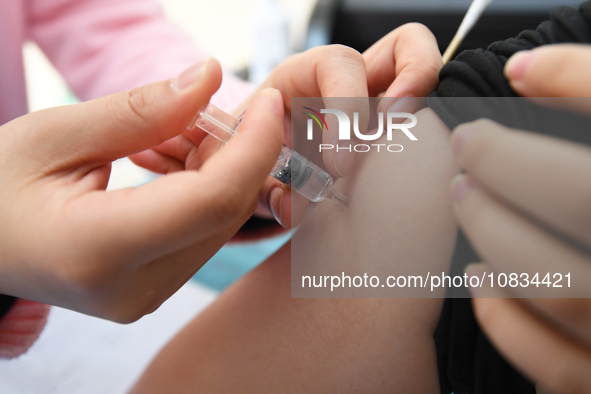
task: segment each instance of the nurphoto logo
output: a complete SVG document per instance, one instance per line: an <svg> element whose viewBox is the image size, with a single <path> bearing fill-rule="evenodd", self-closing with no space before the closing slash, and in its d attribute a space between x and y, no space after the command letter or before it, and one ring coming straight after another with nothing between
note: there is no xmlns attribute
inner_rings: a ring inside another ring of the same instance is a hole
<svg viewBox="0 0 591 394"><path fill-rule="evenodd" d="M387 112L385 118L382 112L378 113L378 126L375 132L371 134L362 134L359 129L359 112L353 112L353 132L356 138L362 141L375 141L381 137L386 132L387 141L392 141L392 137L395 130L400 130L412 141L417 141L417 139L410 130L417 124L417 119L415 115L403 112ZM351 131L351 121L348 114L343 111L335 109L320 109L319 112L309 107L302 107L307 112L302 112L310 117L307 122L307 140L313 140L314 128L314 122L318 125L321 132L324 127L328 131L328 125L325 118L322 114L331 114L337 117L338 123L338 141L350 141L352 136ZM318 146L321 153L324 150L336 149L338 151L345 150L359 152L369 152L374 146L379 152L381 146L390 152L402 152L403 146L399 144L360 144L343 146L323 143ZM386 126L384 129L384 119L386 119Z"/></svg>

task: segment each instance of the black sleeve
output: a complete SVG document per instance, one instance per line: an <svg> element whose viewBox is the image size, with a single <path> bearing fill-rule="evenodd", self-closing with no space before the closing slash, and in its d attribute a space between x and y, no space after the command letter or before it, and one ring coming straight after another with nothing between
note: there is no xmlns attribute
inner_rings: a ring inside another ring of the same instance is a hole
<svg viewBox="0 0 591 394"><path fill-rule="evenodd" d="M485 50L481 49L465 51L443 67L440 73L440 83L438 88L430 97L429 104L438 114L443 121L452 129L458 125L485 116L494 118L494 114L468 111L455 107L448 108L443 106L444 100L437 100L436 97L519 97L512 89L504 75L504 66L508 59L518 51L530 49L544 45L560 43L577 43L586 44L591 43L591 0L580 5L579 10L563 6L557 7L551 11L549 21L544 22L535 30L527 30L521 33L515 38L493 43ZM543 125L543 121L538 124L529 124L530 128Z"/></svg>
<svg viewBox="0 0 591 394"><path fill-rule="evenodd" d="M544 22L535 30L524 31L515 38L493 43L486 49L464 51L441 69L439 88L428 98L428 104L451 129L462 123L485 117L509 126L543 133L578 142L589 143L588 130L566 129L557 125L561 122L560 115L550 111L542 115L530 113L531 108L512 108L507 99L496 101L500 105L484 106L475 102L472 108L465 108L471 105L469 100L463 100L461 105L453 105L453 99L441 100L437 98L484 97L517 97L504 76L504 66L509 57L518 51L556 43L591 43L591 0L580 5L578 10L562 6L552 10L549 21ZM510 366L496 351L476 323L469 298L447 298L434 336L435 340L441 392L445 394L531 393L535 393L535 387ZM480 261L464 236L460 231L452 263L451 274L460 276L468 263ZM500 108L505 116L497 114Z"/></svg>

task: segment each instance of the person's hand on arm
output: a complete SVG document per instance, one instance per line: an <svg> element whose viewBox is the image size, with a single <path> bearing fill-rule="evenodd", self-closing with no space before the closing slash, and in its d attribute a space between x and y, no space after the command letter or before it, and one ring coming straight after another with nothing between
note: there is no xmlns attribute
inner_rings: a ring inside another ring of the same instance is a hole
<svg viewBox="0 0 591 394"><path fill-rule="evenodd" d="M399 97L426 97L437 88L439 72L443 65L436 39L433 34L426 26L416 23L409 23L394 30L378 41L365 51L363 55L366 64L369 95L375 97L382 95L390 98Z"/></svg>
<svg viewBox="0 0 591 394"><path fill-rule="evenodd" d="M389 96L426 96L437 86L439 69L443 66L434 36L425 26L410 23L395 30L376 43L362 55L353 49L342 45L333 45L317 47L290 57L277 67L259 89L276 88L281 92L286 110L284 142L290 146L292 132L290 123L291 99L295 97L362 97L375 96L384 92ZM153 152L145 152L132 157L135 163L159 173L163 173L199 167L200 163L195 145L201 142L201 134L188 131L183 135L155 148ZM308 202L269 176L261 190L259 198L260 205L268 210L286 228L296 227L301 221ZM357 154L343 150L337 154L334 150L324 150L322 159L328 171L336 178L347 176L353 168ZM337 137L337 129L324 130L323 141L332 143ZM248 112L253 112L248 100L236 113L248 108Z"/></svg>
<svg viewBox="0 0 591 394"><path fill-rule="evenodd" d="M504 356L533 381L551 392L570 393L589 392L591 388L591 291L588 284L591 279L591 147L533 133L510 129L489 121L478 121L458 127L454 132L452 142L460 163L467 171L453 182L456 215L465 233L485 263L469 266L467 272L480 278L483 273L521 272L526 273L539 272L539 283L549 272L549 282L555 284L558 278L555 273L570 274L571 287L566 294L574 298L503 298L531 294L519 286L502 289L487 282L480 288L473 289L475 315L486 334ZM591 101L576 97L587 97L591 92L591 80L588 69L591 59L591 46L561 45L544 47L514 55L505 68L506 74L516 92L529 97L565 97L552 103L591 117ZM563 276L562 289L553 288L549 291L564 291L568 283ZM518 283L524 283L521 275Z"/></svg>
<svg viewBox="0 0 591 394"><path fill-rule="evenodd" d="M120 322L131 322L154 310L183 284L233 235L255 210L258 192L279 153L282 139L283 105L279 92L267 88L256 96L238 134L224 149L203 163L199 169L170 174L141 187L106 192L112 161L156 146L184 132L199 108L207 103L221 83L221 69L216 60L208 60L191 68L172 81L159 82L130 91L75 105L50 109L24 116L0 127L3 140L0 149L0 293L55 305ZM249 171L244 172L244 163L248 163Z"/></svg>

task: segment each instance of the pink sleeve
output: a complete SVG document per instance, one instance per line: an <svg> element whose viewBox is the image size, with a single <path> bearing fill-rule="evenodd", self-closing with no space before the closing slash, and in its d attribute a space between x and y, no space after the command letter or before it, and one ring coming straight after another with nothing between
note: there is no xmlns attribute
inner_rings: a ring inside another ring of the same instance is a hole
<svg viewBox="0 0 591 394"><path fill-rule="evenodd" d="M28 36L37 43L62 74L69 85L80 99L85 100L136 87L149 82L173 78L190 65L206 57L180 28L166 20L156 0L27 0ZM222 87L213 101L221 108L231 110L254 91L250 85L225 72Z"/></svg>
<svg viewBox="0 0 591 394"><path fill-rule="evenodd" d="M0 317L0 359L9 359L17 357L25 353L38 338L46 324L48 315L50 311L50 306L48 305L22 299L17 299L5 315Z"/></svg>

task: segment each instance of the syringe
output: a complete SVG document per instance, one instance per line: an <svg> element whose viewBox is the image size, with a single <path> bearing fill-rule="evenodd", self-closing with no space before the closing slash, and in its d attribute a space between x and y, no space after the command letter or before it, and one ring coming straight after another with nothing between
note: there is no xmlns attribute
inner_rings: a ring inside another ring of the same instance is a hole
<svg viewBox="0 0 591 394"><path fill-rule="evenodd" d="M318 202L328 199L337 205L343 207L348 207L348 197L333 188L333 180L330 174L320 168L295 151L285 145L283 145L279 156L270 174L274 178L283 184L289 187L313 202ZM238 120L210 103L201 109L194 124L190 128L198 127L225 144L235 135L242 120L242 115Z"/></svg>

